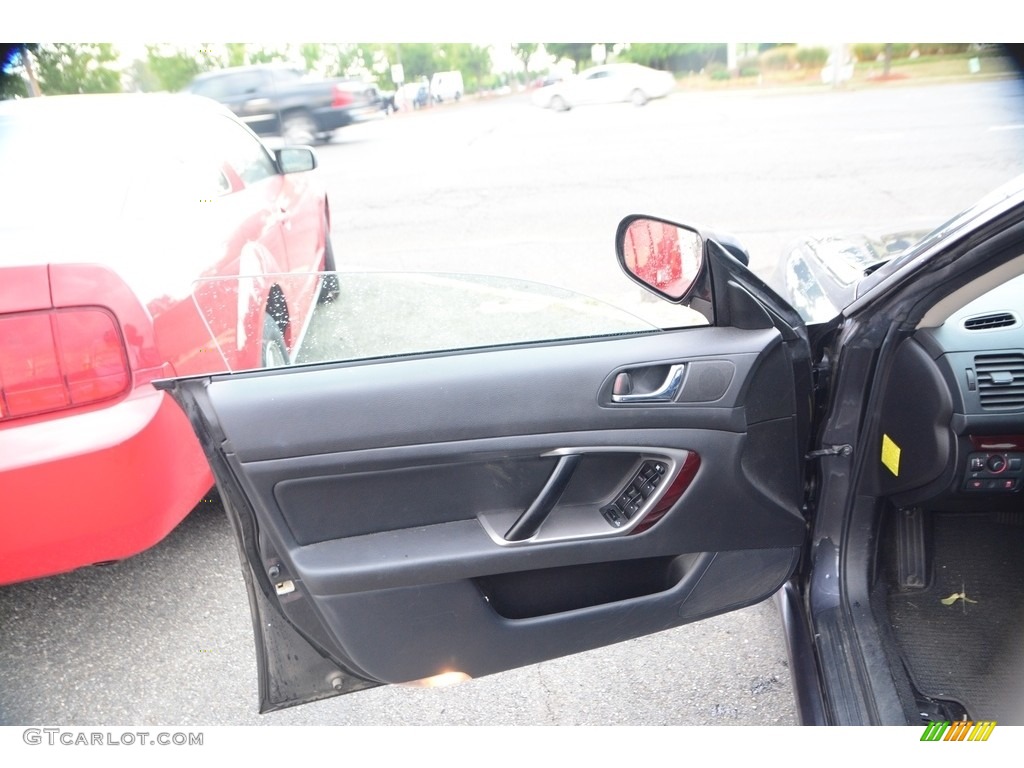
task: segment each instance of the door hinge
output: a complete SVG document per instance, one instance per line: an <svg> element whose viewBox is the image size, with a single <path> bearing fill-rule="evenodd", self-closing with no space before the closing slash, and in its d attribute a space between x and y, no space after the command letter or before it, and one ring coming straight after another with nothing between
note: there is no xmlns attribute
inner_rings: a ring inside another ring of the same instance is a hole
<svg viewBox="0 0 1024 768"><path fill-rule="evenodd" d="M809 452L805 455L805 459L814 459L826 456L850 456L853 451L853 446L846 444L831 446Z"/></svg>
<svg viewBox="0 0 1024 768"><path fill-rule="evenodd" d="M812 385L816 391L824 388L828 386L832 367L830 359L827 352L824 352L819 360L813 363L812 368Z"/></svg>
<svg viewBox="0 0 1024 768"><path fill-rule="evenodd" d="M815 390L822 388L827 382L827 378L830 372L831 368L828 362L823 360L812 367L812 384Z"/></svg>

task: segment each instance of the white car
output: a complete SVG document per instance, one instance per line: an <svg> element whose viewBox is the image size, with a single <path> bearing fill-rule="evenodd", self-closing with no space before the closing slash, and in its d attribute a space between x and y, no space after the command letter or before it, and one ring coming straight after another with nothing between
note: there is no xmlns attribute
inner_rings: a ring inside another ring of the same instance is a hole
<svg viewBox="0 0 1024 768"><path fill-rule="evenodd" d="M629 102L641 107L651 99L664 97L675 88L675 78L671 73L631 63L621 63L598 66L585 70L578 75L539 89L533 94L533 103L540 107L563 111L582 104Z"/></svg>
<svg viewBox="0 0 1024 768"><path fill-rule="evenodd" d="M462 73L458 70L434 73L430 82L430 96L435 102L440 103L447 101L459 101L465 91Z"/></svg>

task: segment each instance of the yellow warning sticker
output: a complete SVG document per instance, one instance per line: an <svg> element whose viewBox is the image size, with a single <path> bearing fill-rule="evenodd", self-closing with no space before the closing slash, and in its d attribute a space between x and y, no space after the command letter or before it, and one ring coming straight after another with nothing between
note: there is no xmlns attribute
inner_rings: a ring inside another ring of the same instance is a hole
<svg viewBox="0 0 1024 768"><path fill-rule="evenodd" d="M900 447L886 434L883 434L881 452L881 460L883 464L893 475L898 477L901 451Z"/></svg>

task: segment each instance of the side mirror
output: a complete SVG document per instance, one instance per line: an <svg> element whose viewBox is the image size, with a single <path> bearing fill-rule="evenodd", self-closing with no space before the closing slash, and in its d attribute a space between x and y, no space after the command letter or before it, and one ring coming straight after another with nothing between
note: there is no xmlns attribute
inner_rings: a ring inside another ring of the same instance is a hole
<svg viewBox="0 0 1024 768"><path fill-rule="evenodd" d="M631 278L660 296L674 302L680 302L685 299L700 275L704 262L704 240L698 232L674 223L647 216L629 216L620 223L616 235L616 248L619 263Z"/></svg>
<svg viewBox="0 0 1024 768"><path fill-rule="evenodd" d="M282 174L310 171L317 167L317 156L311 147L299 147L286 147L275 150L275 155L278 167Z"/></svg>

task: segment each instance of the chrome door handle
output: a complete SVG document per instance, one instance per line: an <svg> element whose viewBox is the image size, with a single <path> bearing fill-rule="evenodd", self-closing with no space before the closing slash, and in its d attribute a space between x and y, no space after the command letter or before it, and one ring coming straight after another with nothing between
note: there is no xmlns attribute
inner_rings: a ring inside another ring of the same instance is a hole
<svg viewBox="0 0 1024 768"><path fill-rule="evenodd" d="M675 364L670 367L663 383L652 391L623 394L612 394L611 398L613 403L620 404L672 402L680 391L685 368L685 364Z"/></svg>

